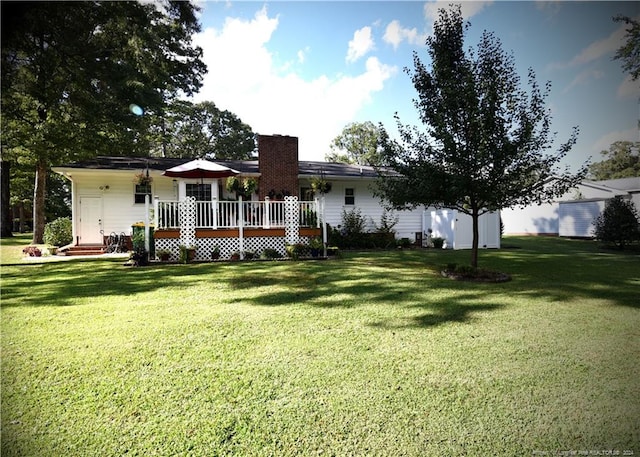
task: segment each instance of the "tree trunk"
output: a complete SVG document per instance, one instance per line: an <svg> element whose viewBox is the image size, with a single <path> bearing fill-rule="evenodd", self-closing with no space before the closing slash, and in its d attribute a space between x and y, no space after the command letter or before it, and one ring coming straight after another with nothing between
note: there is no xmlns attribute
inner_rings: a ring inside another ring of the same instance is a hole
<svg viewBox="0 0 640 457"><path fill-rule="evenodd" d="M35 244L41 244L44 242L43 238L44 234L45 218L46 179L47 175L47 165L45 159L39 159L36 166L36 170L34 191L33 214L33 238L32 242Z"/></svg>
<svg viewBox="0 0 640 457"><path fill-rule="evenodd" d="M17 205L18 210L19 224L19 233L23 233L27 232L27 222L25 212L25 203L24 201L20 201Z"/></svg>
<svg viewBox="0 0 640 457"><path fill-rule="evenodd" d="M1 215L0 224L0 237L12 237L13 223L11 216L10 195L10 162L2 160L4 161L0 161L0 188L1 195L0 206Z"/></svg>
<svg viewBox="0 0 640 457"><path fill-rule="evenodd" d="M472 221L473 239L472 244L471 265L474 269L478 267L478 255L479 233L478 223L479 217L478 210L474 208L472 212Z"/></svg>

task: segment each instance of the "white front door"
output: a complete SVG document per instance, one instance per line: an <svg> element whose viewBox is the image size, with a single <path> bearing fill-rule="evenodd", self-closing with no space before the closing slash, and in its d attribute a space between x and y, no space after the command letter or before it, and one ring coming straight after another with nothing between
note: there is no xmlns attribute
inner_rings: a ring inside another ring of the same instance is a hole
<svg viewBox="0 0 640 457"><path fill-rule="evenodd" d="M101 233L102 225L102 197L88 196L81 196L79 202L80 209L79 244L103 244L103 237Z"/></svg>

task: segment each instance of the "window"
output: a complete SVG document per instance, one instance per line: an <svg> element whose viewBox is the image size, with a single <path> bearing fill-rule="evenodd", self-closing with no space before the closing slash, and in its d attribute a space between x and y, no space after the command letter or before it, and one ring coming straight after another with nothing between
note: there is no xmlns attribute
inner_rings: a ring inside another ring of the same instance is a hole
<svg viewBox="0 0 640 457"><path fill-rule="evenodd" d="M151 193L152 193L151 184L136 184L134 192L134 204L145 204L145 196L148 195L151 197ZM151 199L150 197L150 203Z"/></svg>
<svg viewBox="0 0 640 457"><path fill-rule="evenodd" d="M355 203L355 198L354 189L352 188L346 188L345 191L345 205L354 205Z"/></svg>
<svg viewBox="0 0 640 457"><path fill-rule="evenodd" d="M186 197L195 197L197 201L212 201L211 188L211 184L186 184Z"/></svg>

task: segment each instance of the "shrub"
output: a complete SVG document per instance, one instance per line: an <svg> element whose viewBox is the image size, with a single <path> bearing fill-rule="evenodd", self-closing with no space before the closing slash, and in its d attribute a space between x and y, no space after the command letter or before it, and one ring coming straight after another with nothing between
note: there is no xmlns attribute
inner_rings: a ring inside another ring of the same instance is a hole
<svg viewBox="0 0 640 457"><path fill-rule="evenodd" d="M353 208L351 211L343 210L342 219L342 233L347 236L351 236L358 235L365 233L366 221L365 217L362 215L361 210L357 208Z"/></svg>
<svg viewBox="0 0 640 457"><path fill-rule="evenodd" d="M72 228L72 223L70 218L59 218L45 225L43 239L46 244L58 247L68 245L73 241Z"/></svg>
<svg viewBox="0 0 640 457"><path fill-rule="evenodd" d="M381 216L379 225L375 224L377 233L395 233L394 228L399 222L399 217L392 212L388 211L385 208Z"/></svg>
<svg viewBox="0 0 640 457"><path fill-rule="evenodd" d="M408 248L411 247L412 243L410 239L405 237L400 239L397 242L398 247L404 248Z"/></svg>
<svg viewBox="0 0 640 457"><path fill-rule="evenodd" d="M303 244L297 243L299 244L286 245L285 249L289 257L293 259L297 259L308 254L309 250L309 246Z"/></svg>
<svg viewBox="0 0 640 457"><path fill-rule="evenodd" d="M594 220L595 236L596 239L606 244L614 245L620 249L624 249L628 245L640 240L640 224L637 211L632 201L624 200L620 197L616 197L608 201L603 212Z"/></svg>
<svg viewBox="0 0 640 457"><path fill-rule="evenodd" d="M433 237L432 240L433 247L436 249L442 249L444 245L445 239L443 238L437 237Z"/></svg>
<svg viewBox="0 0 640 457"><path fill-rule="evenodd" d="M260 256L261 259L271 259L269 260L282 258L282 254L278 251L274 249L269 248L265 248L262 252Z"/></svg>

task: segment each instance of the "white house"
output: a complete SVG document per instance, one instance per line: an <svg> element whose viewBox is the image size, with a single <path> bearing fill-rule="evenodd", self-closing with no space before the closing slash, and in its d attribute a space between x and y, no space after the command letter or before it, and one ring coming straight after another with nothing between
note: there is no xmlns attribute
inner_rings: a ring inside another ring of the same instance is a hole
<svg viewBox="0 0 640 457"><path fill-rule="evenodd" d="M617 196L632 201L636 207L640 209L640 177L598 181L585 180L574 189L553 203L540 205L533 205L522 209L518 208L504 209L501 213L505 235L545 235L575 237L593 237L593 223L603 210L607 200Z"/></svg>
<svg viewBox="0 0 640 457"><path fill-rule="evenodd" d="M377 175L372 167L344 164L298 160L298 138L278 135L259 135L258 140L258 159L249 161L215 160L215 167L229 172L215 175L189 173L170 176L168 170L184 165L189 160L170 158L98 157L87 161L53 167L54 171L70 180L72 187L72 216L74 244L81 246L103 246L109 234L131 236L133 224L140 223L154 227L155 249L166 248L176 252L179 244L185 243L185 228L191 229L189 241L198 246L197 259L206 260L214 245L220 247L224 257L237 250L261 250L268 247L284 252L285 244L293 241L306 242L312 237L322 236L321 220L335 227L341 225L343 211L358 208L370 223L370 230L379 221L385 209L371 191ZM396 237L417 240L431 228L434 236L446 238L450 247L462 249L471 247L471 226L469 217L454 212L419 208L412 211L397 211ZM499 248L499 218L496 214L482 216L480 247ZM250 198L243 201L227 191L225 183L232 176L256 179L258 187ZM331 184L331 190L320 198L311 191L312 180L320 177ZM188 201L193 201L191 210L185 209ZM193 219L185 218L192 213Z"/></svg>

